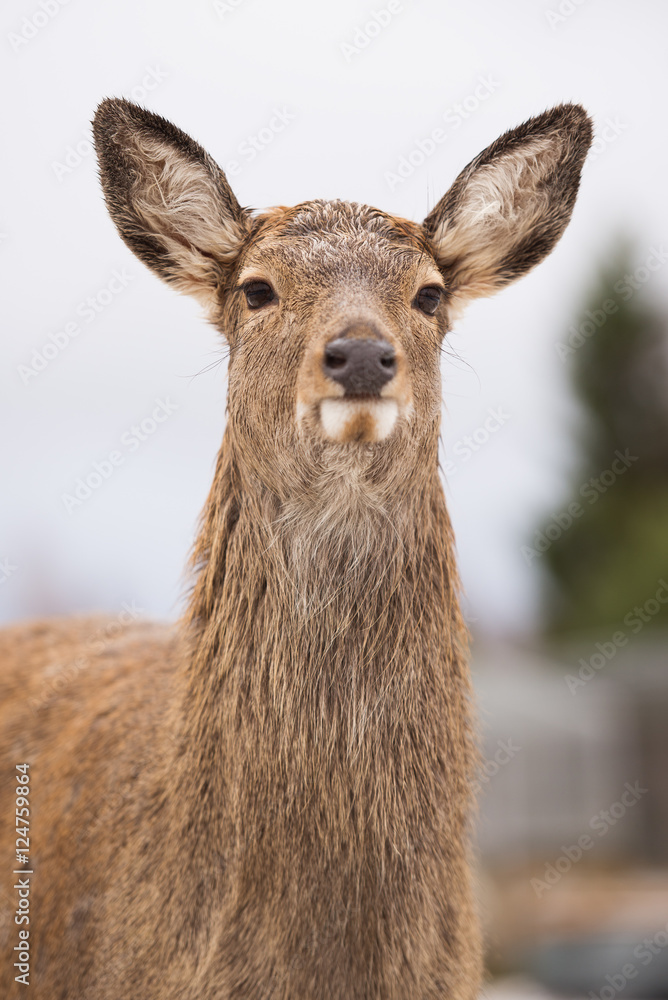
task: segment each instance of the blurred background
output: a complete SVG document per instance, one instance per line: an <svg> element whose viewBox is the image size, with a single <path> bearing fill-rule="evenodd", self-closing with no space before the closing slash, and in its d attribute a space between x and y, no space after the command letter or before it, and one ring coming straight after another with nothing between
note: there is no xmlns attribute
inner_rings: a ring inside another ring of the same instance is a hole
<svg viewBox="0 0 668 1000"><path fill-rule="evenodd" d="M174 617L182 606L182 572L223 432L226 383L223 346L194 303L163 287L122 245L103 207L90 140L90 118L100 98L124 95L173 120L200 141L225 169L241 203L258 207L339 196L421 220L468 161L506 129L562 100L582 101L595 119L596 135L571 225L550 259L516 286L471 307L450 338L444 363L443 470L466 592L483 747L479 784L480 897L487 929L490 997L668 998L668 233L666 96L668 7L659 0L519 0L458 4L436 0L312 3L301 0L127 0L95 5L76 0L6 0L2 13L5 152L0 247L5 289L0 403L4 457L0 511L0 621L102 609L111 613Z"/></svg>

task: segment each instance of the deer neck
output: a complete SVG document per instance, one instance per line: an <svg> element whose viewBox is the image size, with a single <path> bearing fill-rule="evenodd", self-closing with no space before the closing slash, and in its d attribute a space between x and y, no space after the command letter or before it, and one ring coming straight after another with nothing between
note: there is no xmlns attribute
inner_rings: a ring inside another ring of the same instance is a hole
<svg viewBox="0 0 668 1000"><path fill-rule="evenodd" d="M355 812L354 801L374 802L376 835L410 839L412 804L396 794L410 774L420 773L426 814L420 822L450 825L451 816L435 816L448 781L461 784L469 753L465 721L467 686L463 652L464 632L457 601L457 578L452 554L451 533L436 465L436 445L431 471L407 478L384 493L363 488L339 497L323 488L296 490L298 500L281 500L243 474L227 433L195 552L196 579L188 616L193 651L188 664L185 727L195 766L209 761L206 796L193 809L224 812L227 839L243 838L258 848L270 827L275 838L302 841L317 834L335 850L358 822L360 837L368 835L368 815Z"/></svg>

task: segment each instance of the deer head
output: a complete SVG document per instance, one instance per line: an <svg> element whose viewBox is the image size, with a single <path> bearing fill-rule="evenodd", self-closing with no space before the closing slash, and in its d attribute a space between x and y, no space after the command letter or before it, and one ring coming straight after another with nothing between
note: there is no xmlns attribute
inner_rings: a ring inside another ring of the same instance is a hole
<svg viewBox="0 0 668 1000"><path fill-rule="evenodd" d="M569 222L592 132L589 118L579 105L561 105L504 134L473 160L420 225L359 204L318 200L259 213L241 208L220 168L198 144L166 120L123 100L107 100L100 105L93 122L107 208L127 246L166 282L198 299L230 347L228 424L246 468L280 496L289 494L295 483L308 484L315 468L326 472L366 470L374 479L409 477L419 458L437 442L441 407L440 349L453 318L470 299L489 295L529 271L551 251Z"/></svg>

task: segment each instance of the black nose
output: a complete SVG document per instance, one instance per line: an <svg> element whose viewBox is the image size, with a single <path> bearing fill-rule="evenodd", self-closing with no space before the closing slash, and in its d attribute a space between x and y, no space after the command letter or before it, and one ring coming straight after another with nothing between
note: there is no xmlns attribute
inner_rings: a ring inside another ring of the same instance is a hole
<svg viewBox="0 0 668 1000"><path fill-rule="evenodd" d="M396 356L393 347L385 340L373 338L339 338L327 343L324 353L323 366L325 375L342 385L347 396L378 394L385 384L396 375Z"/></svg>

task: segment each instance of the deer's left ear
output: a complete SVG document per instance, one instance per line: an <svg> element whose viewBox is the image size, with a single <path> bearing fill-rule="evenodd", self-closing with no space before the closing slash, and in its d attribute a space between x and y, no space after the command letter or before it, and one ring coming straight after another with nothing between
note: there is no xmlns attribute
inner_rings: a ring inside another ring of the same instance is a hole
<svg viewBox="0 0 668 1000"><path fill-rule="evenodd" d="M553 249L569 221L577 194L582 166L592 139L592 124L584 109L578 105L561 105L504 134L480 154L463 170L449 190L425 219L424 228L452 293L453 304L458 308L473 298L489 295L529 271Z"/></svg>

